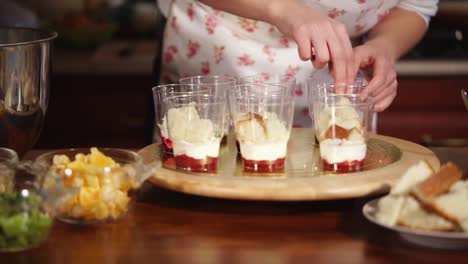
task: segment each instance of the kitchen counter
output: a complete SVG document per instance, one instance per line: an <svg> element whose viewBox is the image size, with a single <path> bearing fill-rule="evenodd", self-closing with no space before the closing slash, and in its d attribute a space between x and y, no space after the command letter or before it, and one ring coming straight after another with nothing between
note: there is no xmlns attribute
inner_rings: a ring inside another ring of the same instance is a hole
<svg viewBox="0 0 468 264"><path fill-rule="evenodd" d="M159 44L157 41L143 40L131 42L127 41L116 41L108 44L95 51L76 51L56 50L53 56L53 65L54 73L59 74L80 74L103 75L151 75L152 71L154 57ZM468 60L452 59L405 59L397 62L396 69L399 76L468 76Z"/></svg>
<svg viewBox="0 0 468 264"><path fill-rule="evenodd" d="M408 59L396 62L396 69L398 76L428 76L432 77L441 76L468 76L468 60L433 59Z"/></svg>
<svg viewBox="0 0 468 264"><path fill-rule="evenodd" d="M123 263L244 263L396 263L465 263L468 256L468 250L440 250L417 246L404 241L399 233L377 226L366 220L361 212L363 205L375 196L344 200L305 202L269 202L226 200L193 196L165 190L150 184L144 184L136 202L126 217L115 222L101 225L79 226L56 222L47 241L39 247L24 252L0 255L1 263L86 263L90 264ZM443 163L456 157L462 160L468 153L468 148L436 148L432 149ZM32 159L44 151L38 150L27 153L26 158Z"/></svg>

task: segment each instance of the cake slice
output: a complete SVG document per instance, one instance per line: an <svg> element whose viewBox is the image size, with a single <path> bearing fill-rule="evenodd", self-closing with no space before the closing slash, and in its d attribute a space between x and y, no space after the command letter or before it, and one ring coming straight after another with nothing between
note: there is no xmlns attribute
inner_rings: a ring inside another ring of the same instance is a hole
<svg viewBox="0 0 468 264"><path fill-rule="evenodd" d="M418 200L427 205L430 206L435 198L440 195L448 192L452 185L460 179L462 175L462 171L455 165L451 162L449 162L440 168L441 169L430 177L422 181L414 187L412 188L411 192Z"/></svg>
<svg viewBox="0 0 468 264"><path fill-rule="evenodd" d="M465 233L468 233L468 219L464 219L466 220L463 220L460 224L461 227Z"/></svg>
<svg viewBox="0 0 468 264"><path fill-rule="evenodd" d="M359 129L355 128L353 128L350 132L347 139L350 141L357 142L361 142L365 140L363 134Z"/></svg>
<svg viewBox="0 0 468 264"><path fill-rule="evenodd" d="M407 169L407 170L402 176L395 186L392 189L390 193L392 195L404 195L410 192L413 187L414 186L430 177L434 172L434 170L426 160L422 160L416 164Z"/></svg>
<svg viewBox="0 0 468 264"><path fill-rule="evenodd" d="M378 211L376 215L377 220L382 223L392 226L397 224L400 216L403 205L407 199L407 195L413 186L427 178L433 173L432 167L425 161L421 161L416 164L412 165L403 175L397 183L392 189L390 194L380 199L378 203ZM410 220L403 220L407 222Z"/></svg>
<svg viewBox="0 0 468 264"><path fill-rule="evenodd" d="M244 141L262 141L266 140L267 134L265 122L262 116L256 113L250 113L248 118L238 121L236 129L236 133L239 140Z"/></svg>
<svg viewBox="0 0 468 264"><path fill-rule="evenodd" d="M388 195L378 200L378 208L377 212L375 216L377 220L381 223L389 226L393 226L397 224L397 222L403 203L405 199L403 196L398 196Z"/></svg>
<svg viewBox="0 0 468 264"><path fill-rule="evenodd" d="M460 182L455 183L448 192L435 198L432 203L428 205L430 209L446 219L458 223L462 228L464 223L468 218L468 182L458 181Z"/></svg>
<svg viewBox="0 0 468 264"><path fill-rule="evenodd" d="M404 201L399 215L397 221L398 224L409 228L427 231L453 231L457 229L456 225L440 216L431 212L427 211L421 207L420 203L417 200L410 196L404 198Z"/></svg>

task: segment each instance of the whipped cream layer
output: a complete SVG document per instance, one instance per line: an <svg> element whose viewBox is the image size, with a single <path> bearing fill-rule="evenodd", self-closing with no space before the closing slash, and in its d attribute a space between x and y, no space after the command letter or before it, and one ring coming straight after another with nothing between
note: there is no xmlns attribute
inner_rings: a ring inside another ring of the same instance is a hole
<svg viewBox="0 0 468 264"><path fill-rule="evenodd" d="M338 139L326 139L320 142L320 153L321 157L329 163L333 164L351 161L361 161L365 158L366 154L367 146L364 141L353 141Z"/></svg>
<svg viewBox="0 0 468 264"><path fill-rule="evenodd" d="M162 124L158 124L158 125L160 129L161 136L164 138L169 138L169 135L167 127L167 122L165 117L163 118L163 122Z"/></svg>
<svg viewBox="0 0 468 264"><path fill-rule="evenodd" d="M287 145L289 138L290 132L276 114L272 112L266 113L245 113L240 115L235 118L236 137L239 142L241 155L245 160L254 160L259 161L263 160L270 161L276 160L280 158L285 158L287 150Z"/></svg>
<svg viewBox="0 0 468 264"><path fill-rule="evenodd" d="M261 160L269 161L273 161L281 158L285 158L287 151L287 141L282 142L268 143L240 143L240 149L242 158L248 160L263 161Z"/></svg>
<svg viewBox="0 0 468 264"><path fill-rule="evenodd" d="M246 113L237 115L235 118L236 125L235 126L237 139L242 143L244 142L255 143L275 143L287 141L289 138L290 132L283 123L274 112L268 112L264 113Z"/></svg>
<svg viewBox="0 0 468 264"><path fill-rule="evenodd" d="M206 143L200 144L196 144L185 141L177 141L173 143L173 150L174 156L185 155L190 157L194 159L204 159L207 157L218 157L219 155L220 143L220 139L216 138L213 138L212 141Z"/></svg>
<svg viewBox="0 0 468 264"><path fill-rule="evenodd" d="M223 128L216 128L212 121L208 119L201 119L196 109L192 104L184 107L168 109L167 117L169 118L163 120L167 125L169 136L172 142L174 156L185 155L195 159L203 159L207 157L218 157Z"/></svg>

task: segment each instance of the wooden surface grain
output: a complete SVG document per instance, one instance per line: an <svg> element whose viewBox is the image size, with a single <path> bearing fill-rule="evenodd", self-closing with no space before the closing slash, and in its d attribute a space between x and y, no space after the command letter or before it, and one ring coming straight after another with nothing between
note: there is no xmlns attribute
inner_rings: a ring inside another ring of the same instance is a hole
<svg viewBox="0 0 468 264"><path fill-rule="evenodd" d="M114 223L94 226L77 226L56 222L47 242L38 248L18 253L0 254L0 263L84 263L88 264L101 263L255 263L398 263L465 263L468 258L468 251L437 250L415 246L402 241L395 233L371 224L361 214L362 206L373 197L332 201L296 202L270 202L227 200L194 196L164 190L151 184L144 184L138 199L126 217ZM441 161L450 156L450 148L439 152ZM468 156L468 148L455 151L456 155ZM32 158L42 151L32 151L26 157Z"/></svg>

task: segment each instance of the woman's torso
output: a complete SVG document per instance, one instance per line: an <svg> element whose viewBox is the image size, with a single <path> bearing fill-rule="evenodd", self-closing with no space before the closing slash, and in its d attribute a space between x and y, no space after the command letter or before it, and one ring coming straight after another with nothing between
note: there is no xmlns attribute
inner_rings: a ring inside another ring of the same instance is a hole
<svg viewBox="0 0 468 264"><path fill-rule="evenodd" d="M297 52L297 46L294 41L283 36L275 27L263 22L251 20L213 9L197 1L189 0L162 0L159 4L163 12L167 17L167 23L164 38L162 59L161 82L165 83L176 82L180 77L198 75L229 75L237 77L253 75L263 73L282 75L297 79L295 120L294 125L298 127L306 127L311 125L311 121L308 115L307 100L305 94L305 82L314 70L310 61L301 61ZM397 0L359 0L351 1L329 0L304 0L307 4L327 15L342 22L347 28L348 32L352 38L357 38L366 32L382 19L398 2Z"/></svg>

